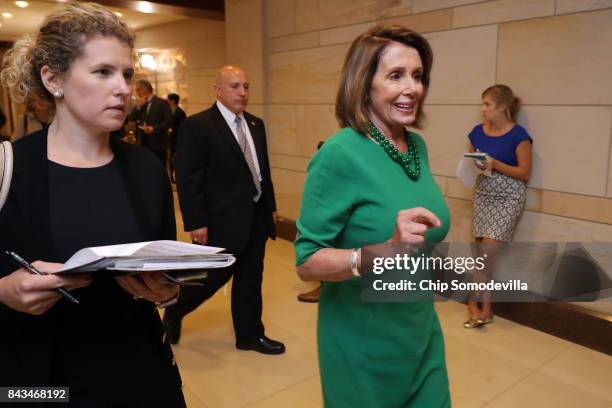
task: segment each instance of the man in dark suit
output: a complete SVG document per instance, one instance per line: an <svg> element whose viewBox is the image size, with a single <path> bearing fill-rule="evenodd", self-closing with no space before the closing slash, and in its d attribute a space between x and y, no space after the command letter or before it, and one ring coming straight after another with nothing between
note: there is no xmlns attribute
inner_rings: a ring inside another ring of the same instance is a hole
<svg viewBox="0 0 612 408"><path fill-rule="evenodd" d="M172 120L171 125L168 131L170 139L170 158L169 162L170 166L170 175L172 182L175 182L174 176L175 168L174 164L175 160L176 147L178 138L178 132L180 124L186 117L185 111L179 106L180 97L177 93L172 93L167 96L168 102L172 112Z"/></svg>
<svg viewBox="0 0 612 408"><path fill-rule="evenodd" d="M185 227L195 243L223 247L236 256L237 262L230 268L211 271L203 287L184 287L176 305L167 308L164 323L169 341L175 344L179 339L182 318L209 298L233 276L232 295L232 314L237 349L252 350L266 354L282 354L285 350L284 345L265 336L262 320L262 275L266 240L275 237L276 206L270 172L264 123L261 119L245 112L249 95L249 85L244 69L227 65L220 70L215 87L217 101L211 108L185 119L179 130L180 136L176 156L176 173L178 194Z"/></svg>
<svg viewBox="0 0 612 408"><path fill-rule="evenodd" d="M143 79L136 81L135 92L137 96L136 105L130 115L130 120L137 123L137 142L152 152L166 165L166 150L169 146L168 129L170 127L172 119L172 113L169 105L167 101L154 95L152 86L149 81Z"/></svg>

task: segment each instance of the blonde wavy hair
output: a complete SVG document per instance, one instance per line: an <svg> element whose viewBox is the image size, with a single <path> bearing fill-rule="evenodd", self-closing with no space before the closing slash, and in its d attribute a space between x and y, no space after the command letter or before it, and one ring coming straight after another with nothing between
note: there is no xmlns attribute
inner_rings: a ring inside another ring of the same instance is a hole
<svg viewBox="0 0 612 408"><path fill-rule="evenodd" d="M53 72L59 74L66 73L75 59L82 55L85 43L96 36L113 37L133 49L135 40L134 35L125 23L111 11L95 3L84 3L72 2L66 8L47 16L36 35L26 35L15 41L11 49L6 52L2 60L0 75L0 80L3 86L7 87L12 97L19 102L24 102L34 95L54 103L54 98L44 85L40 76L41 68L46 65Z"/></svg>

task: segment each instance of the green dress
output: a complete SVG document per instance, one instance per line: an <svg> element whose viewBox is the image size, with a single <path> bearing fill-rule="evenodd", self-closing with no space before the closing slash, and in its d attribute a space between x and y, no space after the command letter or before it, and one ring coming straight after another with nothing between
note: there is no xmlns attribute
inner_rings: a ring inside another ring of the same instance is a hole
<svg viewBox="0 0 612 408"><path fill-rule="evenodd" d="M360 298L360 279L356 278L342 282L324 282L320 293L318 323L318 350L325 408L360 407L424 407L428 408L449 407L450 401L443 336L432 302L392 303L362 302ZM387 241L394 231L396 215L401 210L416 207L424 207L436 214L442 222L442 226L428 231L426 241L440 242L448 232L450 221L449 209L430 171L425 143L419 135L412 133L421 159L421 176L415 181L409 178L399 164L393 161L380 146L361 134L346 127L329 139L310 162L302 200L301 213L297 222L298 234L295 244L297 266L321 248L353 248Z"/></svg>

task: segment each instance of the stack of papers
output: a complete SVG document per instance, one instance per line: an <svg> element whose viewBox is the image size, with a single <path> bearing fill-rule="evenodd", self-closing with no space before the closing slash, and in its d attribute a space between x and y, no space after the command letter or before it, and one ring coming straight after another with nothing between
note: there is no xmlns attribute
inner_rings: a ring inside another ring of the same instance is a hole
<svg viewBox="0 0 612 408"><path fill-rule="evenodd" d="M57 273L66 274L111 270L126 273L138 273L158 271L167 272L169 277L175 275L170 272L179 271L174 278L182 281L204 277L206 273L202 270L230 267L236 260L232 254L219 253L225 249L167 240L154 241L85 248L78 251L69 259Z"/></svg>

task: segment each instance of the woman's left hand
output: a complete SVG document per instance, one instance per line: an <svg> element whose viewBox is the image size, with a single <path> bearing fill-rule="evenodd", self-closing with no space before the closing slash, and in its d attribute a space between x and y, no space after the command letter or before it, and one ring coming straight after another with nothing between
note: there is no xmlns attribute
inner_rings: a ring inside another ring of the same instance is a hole
<svg viewBox="0 0 612 408"><path fill-rule="evenodd" d="M144 273L138 276L119 276L115 278L121 287L129 293L133 295L135 299L145 299L152 302L163 302L171 299L177 296L179 289L179 285L168 283L163 277L161 272L155 272L153 273Z"/></svg>

